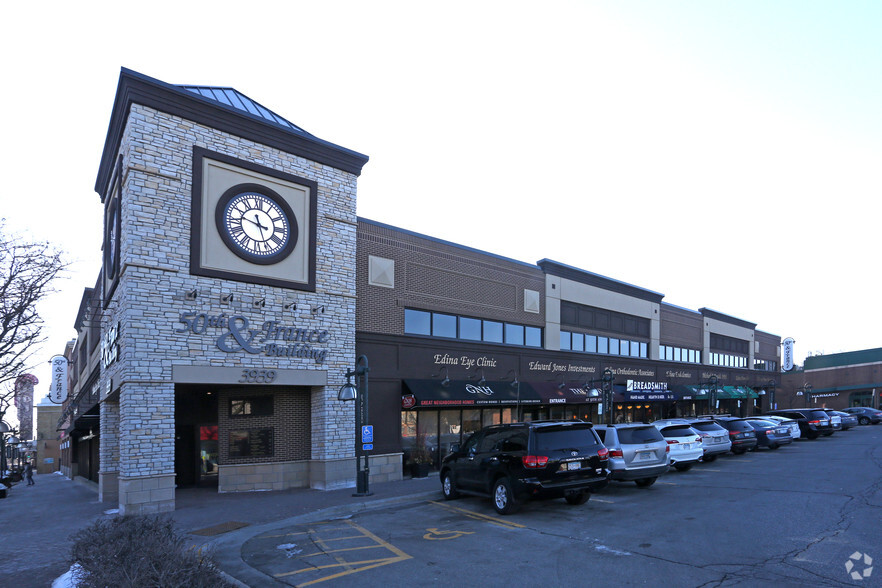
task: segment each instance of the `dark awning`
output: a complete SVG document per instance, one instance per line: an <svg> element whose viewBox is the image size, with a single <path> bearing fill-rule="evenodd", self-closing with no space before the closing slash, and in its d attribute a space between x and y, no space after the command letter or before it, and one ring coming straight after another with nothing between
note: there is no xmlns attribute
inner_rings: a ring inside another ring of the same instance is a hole
<svg viewBox="0 0 882 588"><path fill-rule="evenodd" d="M410 408L429 407L498 406L515 406L519 404L540 404L541 400L538 394L529 384L522 382L513 386L511 382L489 381L481 384L468 380L450 380L443 384L441 380L405 379L404 383L406 390L414 398Z"/></svg>
<svg viewBox="0 0 882 588"><path fill-rule="evenodd" d="M562 389L558 383L550 382L531 382L529 384L538 394L543 404L575 404L598 403L602 400L599 396L595 397L591 396L588 389L581 387L563 387Z"/></svg>

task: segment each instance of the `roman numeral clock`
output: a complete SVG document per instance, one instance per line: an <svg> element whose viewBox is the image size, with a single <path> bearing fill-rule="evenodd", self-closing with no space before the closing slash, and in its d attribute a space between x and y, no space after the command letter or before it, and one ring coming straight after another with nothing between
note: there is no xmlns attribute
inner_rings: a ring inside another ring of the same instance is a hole
<svg viewBox="0 0 882 588"><path fill-rule="evenodd" d="M298 236L298 225L292 209L282 197L269 188L256 184L241 184L228 189L217 203L215 216L217 229L227 247L240 258L255 264L268 265L282 261L290 254L297 242Z"/></svg>
<svg viewBox="0 0 882 588"><path fill-rule="evenodd" d="M282 171L194 146L191 210L190 267L191 274L315 292L317 182Z"/></svg>

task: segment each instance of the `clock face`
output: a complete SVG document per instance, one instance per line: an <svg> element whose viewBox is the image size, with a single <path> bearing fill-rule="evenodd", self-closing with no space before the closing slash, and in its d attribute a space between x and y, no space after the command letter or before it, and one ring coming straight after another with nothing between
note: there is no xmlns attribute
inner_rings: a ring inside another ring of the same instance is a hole
<svg viewBox="0 0 882 588"><path fill-rule="evenodd" d="M273 191L263 186L252 184L241 184L227 190L218 202L216 212L216 222L219 233L227 247L241 258L252 263L264 265L276 263L287 257L296 245L297 237L297 225L292 210L285 200Z"/></svg>

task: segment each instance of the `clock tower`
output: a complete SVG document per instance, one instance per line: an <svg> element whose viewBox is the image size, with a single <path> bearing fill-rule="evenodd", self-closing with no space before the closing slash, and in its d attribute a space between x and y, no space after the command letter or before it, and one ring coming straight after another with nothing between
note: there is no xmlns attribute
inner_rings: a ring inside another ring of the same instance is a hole
<svg viewBox="0 0 882 588"><path fill-rule="evenodd" d="M106 502L118 501L121 513L152 513L174 510L176 488L194 486L220 492L275 490L295 487L332 488L354 485L354 408L337 400L337 393L355 359L355 318L356 184L367 156L318 138L231 87L172 85L123 68L95 187L105 206L101 289L103 341L115 350L99 369L100 421L99 496Z"/></svg>

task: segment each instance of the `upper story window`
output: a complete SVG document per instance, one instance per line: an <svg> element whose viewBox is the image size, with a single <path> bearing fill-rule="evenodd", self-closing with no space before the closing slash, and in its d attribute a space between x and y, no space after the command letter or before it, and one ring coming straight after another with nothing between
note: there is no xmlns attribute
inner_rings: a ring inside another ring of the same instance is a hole
<svg viewBox="0 0 882 588"><path fill-rule="evenodd" d="M665 361L669 361L691 363L701 363L701 351L699 350L678 347L665 345L659 345L659 359Z"/></svg>
<svg viewBox="0 0 882 588"><path fill-rule="evenodd" d="M537 327L449 314L409 309L405 309L405 334L423 335L436 337L531 347L542 347L542 329Z"/></svg>
<svg viewBox="0 0 882 588"><path fill-rule="evenodd" d="M612 337L571 332L561 330L560 350L623 356L638 358L648 358L648 344L644 342Z"/></svg>

